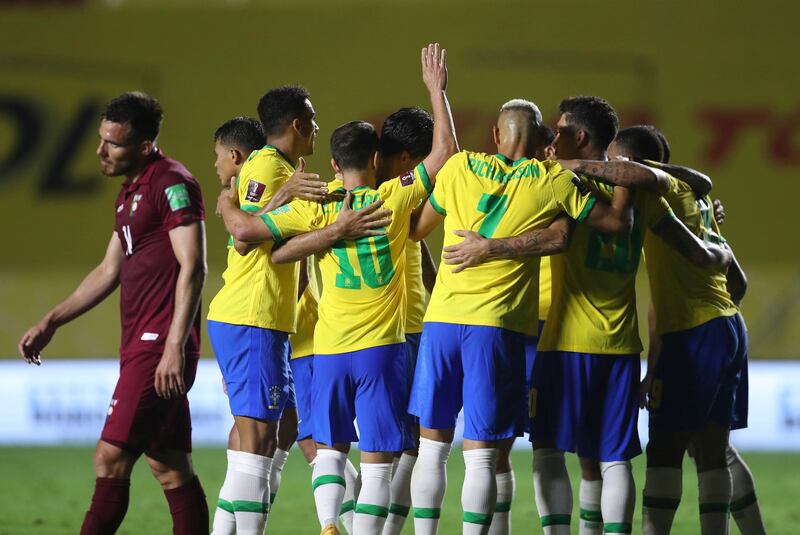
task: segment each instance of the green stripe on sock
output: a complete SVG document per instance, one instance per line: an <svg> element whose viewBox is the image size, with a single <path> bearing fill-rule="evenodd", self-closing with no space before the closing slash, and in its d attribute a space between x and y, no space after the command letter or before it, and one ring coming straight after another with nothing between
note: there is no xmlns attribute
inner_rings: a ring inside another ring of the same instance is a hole
<svg viewBox="0 0 800 535"><path fill-rule="evenodd" d="M757 498L755 492L752 492L737 500L730 503L730 508L731 512L736 512L740 511L757 502Z"/></svg>
<svg viewBox="0 0 800 535"><path fill-rule="evenodd" d="M355 507L355 514L365 514L373 516L385 518L388 516L389 510L387 507L380 506L376 505L357 503Z"/></svg>
<svg viewBox="0 0 800 535"><path fill-rule="evenodd" d="M567 514L554 514L540 517L542 527L545 527L553 525L570 525L571 519L571 515Z"/></svg>
<svg viewBox="0 0 800 535"><path fill-rule="evenodd" d="M327 484L338 484L345 487L346 485L344 478L338 475L334 475L323 475L318 477L313 481L312 485L312 489L315 490L320 486Z"/></svg>
<svg viewBox="0 0 800 535"><path fill-rule="evenodd" d="M355 506L355 501L353 500L349 500L342 503L339 514L342 515L350 511L354 510Z"/></svg>
<svg viewBox="0 0 800 535"><path fill-rule="evenodd" d="M597 511L580 508L579 515L580 519L589 522L595 522L600 523L603 521L601 512Z"/></svg>
<svg viewBox="0 0 800 535"><path fill-rule="evenodd" d="M699 514L716 513L722 513L727 514L730 510L730 503L699 503Z"/></svg>
<svg viewBox="0 0 800 535"><path fill-rule="evenodd" d="M632 523L604 523L604 533L617 533L630 534L632 531Z"/></svg>
<svg viewBox="0 0 800 535"><path fill-rule="evenodd" d="M489 514L477 513L465 511L463 514L463 521L469 523L473 524L477 524L486 526L491 525L493 515Z"/></svg>
<svg viewBox="0 0 800 535"><path fill-rule="evenodd" d="M508 501L509 502L497 502L496 504L495 513L505 513L510 511L512 502Z"/></svg>
<svg viewBox="0 0 800 535"><path fill-rule="evenodd" d="M217 503L217 507L229 513L233 514L234 512L233 505L231 502L224 500L220 498Z"/></svg>
<svg viewBox="0 0 800 535"><path fill-rule="evenodd" d="M677 510L681 499L664 498L654 497L644 495L643 498L643 506L648 508L659 509Z"/></svg>
<svg viewBox="0 0 800 535"><path fill-rule="evenodd" d="M440 519L441 508L420 508L414 507L414 518L427 519Z"/></svg>
<svg viewBox="0 0 800 535"><path fill-rule="evenodd" d="M393 514L398 516L407 517L410 510L410 506L406 506L396 503L391 503L389 510L389 513Z"/></svg>
<svg viewBox="0 0 800 535"><path fill-rule="evenodd" d="M241 512L249 512L267 514L270 508L269 503L258 502L254 501L237 500L229 501L218 499L217 506L218 507L230 513Z"/></svg>

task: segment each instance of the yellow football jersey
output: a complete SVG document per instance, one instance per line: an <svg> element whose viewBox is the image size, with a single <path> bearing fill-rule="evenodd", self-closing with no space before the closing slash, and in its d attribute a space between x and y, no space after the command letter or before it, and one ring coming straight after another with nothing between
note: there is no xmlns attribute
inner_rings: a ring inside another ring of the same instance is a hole
<svg viewBox="0 0 800 535"><path fill-rule="evenodd" d="M644 230L654 228L667 217L674 217L666 201L660 197L641 190L634 193L634 222L631 234L626 236L614 236L593 229L585 224L576 224L568 251L551 257L552 300L548 316L538 344L538 351L564 351L597 354L631 354L641 352L642 346L638 332L635 290L635 280L641 254ZM606 184L590 179L583 180L598 195L611 200L613 188Z"/></svg>
<svg viewBox="0 0 800 535"><path fill-rule="evenodd" d="M405 328L405 332L409 334L422 333L423 321L428 301L428 295L423 282L421 244L410 239L406 245L406 267L405 272L407 299L407 314Z"/></svg>
<svg viewBox="0 0 800 535"><path fill-rule="evenodd" d="M690 262L653 233L649 232L645 235L644 247L652 300L656 317L656 331L660 334L690 329L717 317L734 315L737 311L726 288L726 274L718 269L702 268ZM710 198L697 198L689 186L676 178L670 176L670 188L665 197L676 215L690 231L702 239L718 243L723 242L713 216L713 209Z"/></svg>
<svg viewBox="0 0 800 535"><path fill-rule="evenodd" d="M552 279L551 275L550 256L541 257L539 280L539 320L542 321L546 320L551 304Z"/></svg>
<svg viewBox="0 0 800 535"><path fill-rule="evenodd" d="M464 151L451 157L437 176L436 186L430 198L431 205L444 217L444 246L456 244L463 240L453 232L462 229L474 231L488 238L510 237L548 226L555 216L563 212L580 221L588 215L596 199L593 194L581 190L573 180L576 176L555 162L523 158L513 162L504 156ZM455 274L442 262L424 321L499 327L530 335L537 335L539 276L539 257L492 260Z"/></svg>
<svg viewBox="0 0 800 535"><path fill-rule="evenodd" d="M315 327L318 320L318 306L322 288L318 263L315 255L308 257L307 270L308 283L298 303L297 310L296 332L288 337L292 348L291 360L312 355L314 354L313 345Z"/></svg>
<svg viewBox="0 0 800 535"><path fill-rule="evenodd" d="M392 210L392 220L385 235L338 242L319 260L324 290L319 305L319 318L314 335L314 354L336 354L403 342L406 316L405 249L409 231L411 211L432 191L432 185L423 165L419 164L414 171L383 183L377 189L361 186L353 189L352 207L357 210L380 199L384 200L384 207ZM335 222L341 209L344 190L341 179L330 182L331 199L321 203L296 200L261 217L277 240L321 228Z"/></svg>
<svg viewBox="0 0 800 535"><path fill-rule="evenodd" d="M286 332L294 332L299 269L297 263L279 265L272 262L271 257L272 242L264 242L243 256L235 251L231 239L228 246L227 267L223 275L224 285L209 305L208 319L231 324L252 326ZM294 171L292 164L278 149L268 145L252 153L242 168L237 183L240 205L242 210L253 212L263 208L282 185L287 181Z"/></svg>

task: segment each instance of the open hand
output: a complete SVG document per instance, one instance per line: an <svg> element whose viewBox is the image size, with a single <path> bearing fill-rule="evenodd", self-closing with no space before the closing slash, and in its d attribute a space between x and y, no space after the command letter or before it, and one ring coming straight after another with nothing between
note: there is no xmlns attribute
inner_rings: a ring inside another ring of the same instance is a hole
<svg viewBox="0 0 800 535"><path fill-rule="evenodd" d="M448 76L446 64L446 50L440 47L439 43L433 43L422 49L421 54L422 73L424 82L430 92L443 91L446 89Z"/></svg>
<svg viewBox="0 0 800 535"><path fill-rule="evenodd" d="M305 160L300 158L298 167L288 180L280 189L284 191L290 200L297 198L313 201L320 201L324 199L328 190L327 183L321 180L317 173L305 173Z"/></svg>
<svg viewBox="0 0 800 535"><path fill-rule="evenodd" d="M443 257L445 264L457 266L451 272L457 273L467 268L483 263L489 255L489 241L478 233L466 230L456 230L453 234L463 237L463 241L457 244L444 247L443 251L444 253Z"/></svg>
<svg viewBox="0 0 800 535"><path fill-rule="evenodd" d="M41 351L49 344L56 329L48 322L43 320L36 325L28 330L21 339L18 345L19 352L23 359L29 364L41 365Z"/></svg>
<svg viewBox="0 0 800 535"><path fill-rule="evenodd" d="M238 190L236 186L236 178L235 176L230 179L229 187L221 190L218 196L216 208L216 215L222 215L223 205L228 206L232 205L234 206L238 206Z"/></svg>
<svg viewBox="0 0 800 535"><path fill-rule="evenodd" d="M342 207L335 223L337 227L337 234L341 239L352 240L366 236L378 236L387 234L385 229L391 222L391 210L378 210L384 205L384 200L378 200L359 210L351 209L352 192L347 192L343 201Z"/></svg>

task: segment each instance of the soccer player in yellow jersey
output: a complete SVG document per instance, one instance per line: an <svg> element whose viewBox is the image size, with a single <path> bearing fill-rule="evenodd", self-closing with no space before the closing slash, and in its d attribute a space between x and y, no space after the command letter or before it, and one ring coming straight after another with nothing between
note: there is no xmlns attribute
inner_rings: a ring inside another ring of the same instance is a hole
<svg viewBox="0 0 800 535"><path fill-rule="evenodd" d="M349 191L344 201L332 199L321 203L293 202L261 216L262 222L239 211L230 197L220 196L219 209L232 235L247 242L283 238L331 225L343 205L351 200L357 209L381 198L394 213L385 230L370 238L336 243L320 262L324 287L314 339L314 370L312 380L312 411L313 433L318 449L314 465L314 494L323 533L339 533L335 525L342 499L344 459L352 441L360 440L362 487L356 507L354 530L358 533L380 533L388 513L392 454L412 445L405 415L407 398L404 333L405 313L405 245L408 238L411 211L431 192L435 175L457 147L445 92L447 74L444 51L436 44L422 51L423 78L430 93L434 119L434 139L431 153L411 172L385 182L375 190L375 177L378 160L378 137L372 125L357 121L340 126L331 136L332 165L343 178L329 185L336 195ZM357 416L361 440L352 425Z"/></svg>
<svg viewBox="0 0 800 535"><path fill-rule="evenodd" d="M433 119L427 111L417 107L402 108L388 116L383 123L380 136L380 159L376 173L377 185L413 170L431 152L433 133ZM409 240L406 244L406 265L405 272L406 296L406 313L405 332L409 389L413 375L427 300L426 290L431 291L436 278L436 268L424 241L416 242ZM401 531L410 508L410 477L416 458L416 447L395 456L391 486L392 501L383 531L383 535L395 535ZM273 259L277 262L296 261L330 248L341 237L326 235L327 228L290 239L273 251ZM353 508L346 492L343 510ZM412 432L418 437L418 426L411 416ZM296 390L299 394L302 389L295 372Z"/></svg>
<svg viewBox="0 0 800 535"><path fill-rule="evenodd" d="M669 208L662 200L641 190L635 192L633 233L616 237L577 223L567 253L551 257L552 303L539 343L532 379L530 396L537 508L546 534L568 533L573 499L562 452L577 450L582 459L583 476L581 484L581 533L629 531L634 499L629 459L640 452L636 431L639 340L636 329L634 279L641 243L641 224L658 225L663 237L697 262L724 263L729 257L725 251L700 241L669 215ZM604 100L594 97L575 97L562 102L556 146L559 158L582 158L605 159L606 149L617 130L616 114ZM623 186L647 185L658 190L668 183L664 173L647 178L633 162L590 162L568 161L563 164ZM514 238L481 240L468 235L469 248L483 250L479 258L511 258L539 254L542 248L535 231ZM582 179L581 184L600 198L609 198L609 185ZM474 262L470 255L461 249L459 262ZM614 406L614 411L603 411L602 406ZM601 516L601 489L605 489ZM608 381L613 373L618 380Z"/></svg>
<svg viewBox="0 0 800 535"><path fill-rule="evenodd" d="M440 268L426 316L409 409L420 418L421 433L419 455L411 481L416 534L436 533L445 486L446 467L457 415L463 404L465 418L464 449L466 472L462 497L464 533L484 533L491 523L496 504L495 465L498 448L506 449L516 436L521 436L527 414L524 339L536 335L539 255L565 247L563 228L547 228L561 213L611 232L629 232L632 215L625 190L609 204L581 186L574 174L555 163L529 159L541 148L541 113L533 103L517 99L502 106L494 132L499 154L491 155L464 151L452 157L441 171L433 194L425 205L411 235L420 239L444 220L446 249L463 238L471 242L535 231L536 256L521 260L494 260L463 271Z"/></svg>
<svg viewBox="0 0 800 535"><path fill-rule="evenodd" d="M644 243L655 319L645 385L652 380L650 399L650 441L647 448L648 466L643 501L643 532L649 535L668 534L681 496L683 453L692 443L699 482L701 534L726 533L731 492L731 474L726 453L729 430L745 427L747 419L746 381L747 335L735 303L743 297L745 277L735 258L726 272L699 268L671 250L660 240L648 234ZM683 182L670 176L670 187L665 197L680 220L698 236L718 242L722 240L715 222L710 198ZM663 148L657 136L648 127L638 126L621 130L610 147L609 155L659 162L663 159Z"/></svg>
<svg viewBox="0 0 800 535"><path fill-rule="evenodd" d="M269 477L276 447L278 423L291 395L288 333L295 330L295 306L297 299L297 265L278 266L271 262L269 246L258 246L249 251L237 250L236 243L230 243L228 254L228 266L223 275L225 284L210 304L208 319L209 336L226 385L229 401L239 436L239 451L228 451L230 469L220 493L215 519L215 533L229 533L233 527L240 532L262 532L266 524L270 498ZM260 100L258 110L267 145L250 154L240 171L234 187L239 189L242 198L241 209L255 211L265 206L294 173L305 179L319 178L295 169L301 157L312 153L318 127L314 119L315 113L307 92L299 87L282 87L268 91Z"/></svg>

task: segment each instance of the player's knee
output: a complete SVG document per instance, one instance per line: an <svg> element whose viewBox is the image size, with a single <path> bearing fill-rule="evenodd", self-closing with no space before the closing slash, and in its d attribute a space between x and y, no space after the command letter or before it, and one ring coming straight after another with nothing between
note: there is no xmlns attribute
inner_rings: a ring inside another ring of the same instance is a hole
<svg viewBox="0 0 800 535"><path fill-rule="evenodd" d="M670 440L666 437L651 434L646 450L648 467L669 467L680 468L682 465L683 455L686 450L687 444L680 441Z"/></svg>
<svg viewBox="0 0 800 535"><path fill-rule="evenodd" d="M627 460L623 461L618 461L598 462L597 464L598 474L602 477L600 478L605 478L609 471L616 471L621 470L630 473L632 472L631 462Z"/></svg>
<svg viewBox="0 0 800 535"><path fill-rule="evenodd" d="M579 458L581 469L582 479L586 481L596 481L601 479L601 464L597 459Z"/></svg>
<svg viewBox="0 0 800 535"><path fill-rule="evenodd" d="M95 473L98 478L121 478L125 479L129 478L135 459L133 455L120 448L104 442L100 441L96 448L94 458Z"/></svg>
<svg viewBox="0 0 800 535"><path fill-rule="evenodd" d="M182 462L166 463L148 456L147 459L152 474L164 490L168 490L180 487L186 484L192 479L193 475L190 462Z"/></svg>

